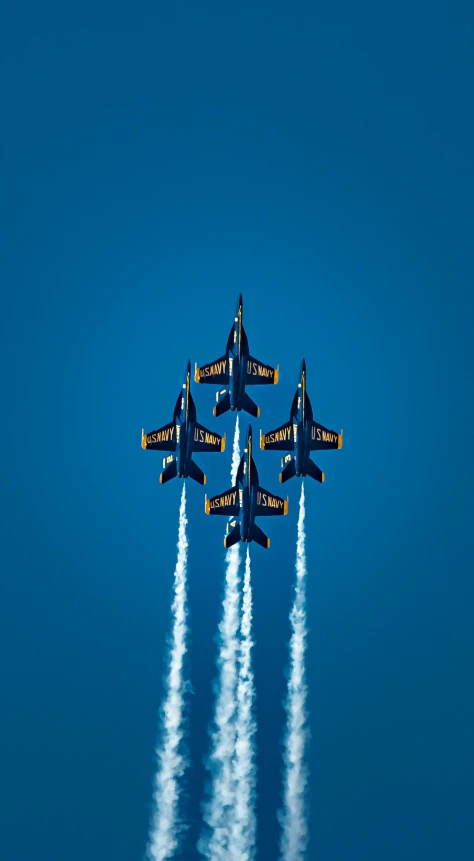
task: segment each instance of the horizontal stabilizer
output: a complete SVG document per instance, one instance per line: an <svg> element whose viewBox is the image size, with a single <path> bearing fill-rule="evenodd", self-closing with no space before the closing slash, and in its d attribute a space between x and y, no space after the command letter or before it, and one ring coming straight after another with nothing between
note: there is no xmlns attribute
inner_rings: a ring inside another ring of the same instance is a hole
<svg viewBox="0 0 474 861"><path fill-rule="evenodd" d="M252 538L256 543L265 549L268 549L270 546L270 540L264 533L257 524L254 524L253 530L253 534Z"/></svg>
<svg viewBox="0 0 474 861"><path fill-rule="evenodd" d="M230 410L230 395L227 391L223 396L218 402L214 408L213 411L214 416L217 417L225 413Z"/></svg>
<svg viewBox="0 0 474 861"><path fill-rule="evenodd" d="M309 476L321 483L325 482L324 481L324 474L314 462L310 459L308 463L307 474Z"/></svg>
<svg viewBox="0 0 474 861"><path fill-rule="evenodd" d="M291 455L287 456L291 459L287 460L286 458L282 460L282 464L283 468L281 473L279 477L282 484L296 475L295 462L295 458ZM286 464L283 466L284 462Z"/></svg>
<svg viewBox="0 0 474 861"><path fill-rule="evenodd" d="M260 410L259 408L246 392L244 392L242 403L242 409L249 413L251 415L257 418L260 416Z"/></svg>
<svg viewBox="0 0 474 861"><path fill-rule="evenodd" d="M241 539L240 524L238 521L232 521L235 525L232 527L229 523L227 526L227 533L224 538L224 547L227 549L238 543ZM229 530L229 526L231 527Z"/></svg>
<svg viewBox="0 0 474 861"><path fill-rule="evenodd" d="M201 485L206 485L206 476L193 460L191 460L188 467L188 476Z"/></svg>
<svg viewBox="0 0 474 861"><path fill-rule="evenodd" d="M162 484L166 483L177 476L177 462L174 457L168 464L164 470L160 475L159 479Z"/></svg>

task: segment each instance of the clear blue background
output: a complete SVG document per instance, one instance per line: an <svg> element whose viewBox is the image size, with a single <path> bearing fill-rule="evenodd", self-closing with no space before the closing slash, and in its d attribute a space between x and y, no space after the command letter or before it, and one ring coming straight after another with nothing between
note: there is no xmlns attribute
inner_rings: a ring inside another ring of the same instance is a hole
<svg viewBox="0 0 474 861"><path fill-rule="evenodd" d="M147 835L157 717L161 697L181 484L158 485L160 456L140 450L140 432L169 422L188 357L201 364L223 354L239 291L243 291L245 323L253 355L282 369L279 387L253 390L263 414L253 427L267 430L287 419L302 355L307 359L309 392L318 421L345 432L344 449L317 456L326 484L307 483L310 749L310 858L325 861L473 861L474 778L472 445L473 213L473 8L471 3L156 3L16 4L1 26L2 111L2 482L3 492L0 627L2 658L0 853L3 861L128 861L142 857ZM270 552L252 546L258 702L259 859L277 858L283 708L299 485L292 481L289 517L269 524ZM191 658L191 764L185 813L190 829L183 858L194 859L202 795L223 575L222 523L204 516L202 488L189 483ZM194 390L200 422L228 433L227 454L199 457L211 494L227 487L234 417L212 418L214 388ZM256 452L262 485L278 489L279 456Z"/></svg>

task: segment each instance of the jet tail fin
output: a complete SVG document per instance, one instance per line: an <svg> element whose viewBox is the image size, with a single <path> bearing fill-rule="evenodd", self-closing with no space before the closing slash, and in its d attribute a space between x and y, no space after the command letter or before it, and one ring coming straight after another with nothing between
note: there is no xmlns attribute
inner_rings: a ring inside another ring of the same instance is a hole
<svg viewBox="0 0 474 861"><path fill-rule="evenodd" d="M216 418L221 415L230 410L230 396L229 392L226 392L223 397L219 400L214 408L213 413Z"/></svg>
<svg viewBox="0 0 474 861"><path fill-rule="evenodd" d="M270 540L260 528L257 524L254 524L253 533L253 540L258 544L265 549L268 549L270 546Z"/></svg>
<svg viewBox="0 0 474 861"><path fill-rule="evenodd" d="M164 470L159 477L160 483L164 484L177 476L177 462L174 457L168 464Z"/></svg>
<svg viewBox="0 0 474 861"><path fill-rule="evenodd" d="M224 538L224 547L228 549L237 543L241 540L240 523L235 520L228 524L226 529L227 533Z"/></svg>
<svg viewBox="0 0 474 861"><path fill-rule="evenodd" d="M201 485L206 485L206 476L193 460L191 460L188 469L188 476Z"/></svg>
<svg viewBox="0 0 474 861"><path fill-rule="evenodd" d="M308 463L307 474L309 476L320 483L324 482L324 474L314 462L310 459Z"/></svg>
<svg viewBox="0 0 474 861"><path fill-rule="evenodd" d="M245 391L244 393L242 403L242 409L249 413L251 415L257 418L260 416L260 409L255 403L249 396Z"/></svg>
<svg viewBox="0 0 474 861"><path fill-rule="evenodd" d="M283 483L294 477L296 473L295 464L295 460L293 455L287 455L282 461L282 467L285 462L285 465L279 477L281 483ZM290 457L291 459L286 460Z"/></svg>

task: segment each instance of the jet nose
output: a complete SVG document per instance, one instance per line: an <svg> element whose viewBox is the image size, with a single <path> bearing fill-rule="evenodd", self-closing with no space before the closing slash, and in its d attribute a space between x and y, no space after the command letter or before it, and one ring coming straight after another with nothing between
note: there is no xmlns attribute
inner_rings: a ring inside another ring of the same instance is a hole
<svg viewBox="0 0 474 861"><path fill-rule="evenodd" d="M304 358L302 359L301 368L301 376L306 373L306 363Z"/></svg>
<svg viewBox="0 0 474 861"><path fill-rule="evenodd" d="M239 310L240 309L242 313L243 309L243 298L241 293L240 292L237 307L237 313Z"/></svg>
<svg viewBox="0 0 474 861"><path fill-rule="evenodd" d="M250 422L248 429L247 439L250 440L252 439L252 426Z"/></svg>
<svg viewBox="0 0 474 861"><path fill-rule="evenodd" d="M191 363L189 359L188 360L186 368L186 376L191 374Z"/></svg>

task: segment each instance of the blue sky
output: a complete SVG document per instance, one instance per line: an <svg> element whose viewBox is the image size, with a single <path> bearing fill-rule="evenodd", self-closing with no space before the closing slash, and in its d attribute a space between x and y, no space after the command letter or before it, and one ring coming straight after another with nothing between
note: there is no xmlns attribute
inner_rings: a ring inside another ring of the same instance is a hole
<svg viewBox="0 0 474 861"><path fill-rule="evenodd" d="M70 861L141 858L145 848L175 551L180 482L158 485L160 458L140 449L140 432L169 422L187 359L200 364L222 355L240 291L252 355L280 368L280 386L254 390L263 415L253 428L267 430L287 419L303 355L315 417L327 427L344 428L344 449L318 456L326 484L308 483L310 780L311 858L324 861L472 858L473 746L472 446L473 183L473 9L469 3L338 4L334 9L311 4L142 4L139 10L104 2L89 6L12 7L2 26L2 203L1 207L4 490L0 619L3 658L1 854L5 861ZM277 858L284 678L294 569L298 484L289 483L290 516L268 526L272 549L252 548L259 756L259 859ZM191 652L190 768L186 812L190 827L184 858L195 858L212 694L223 572L222 523L204 516L203 489L189 484ZM198 458L212 494L227 486L231 452ZM213 389L194 391L200 422L232 437L233 417L212 418ZM278 491L279 456L258 452L261 484Z"/></svg>

